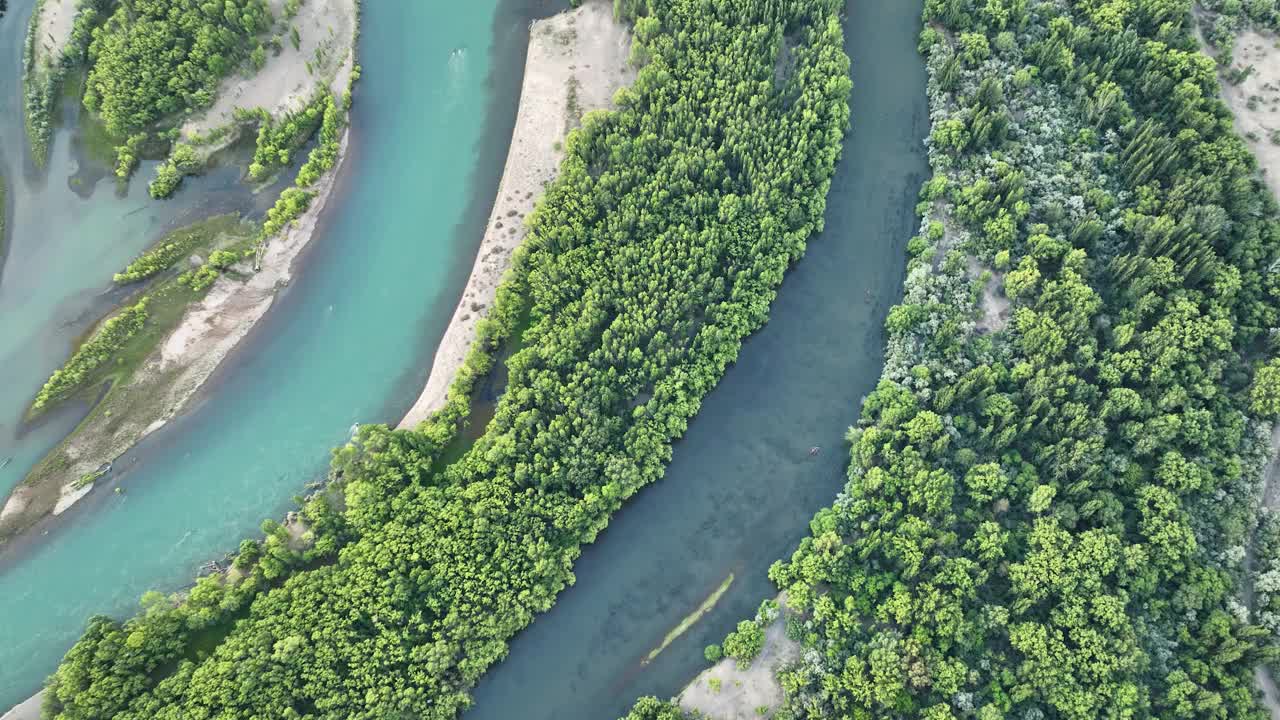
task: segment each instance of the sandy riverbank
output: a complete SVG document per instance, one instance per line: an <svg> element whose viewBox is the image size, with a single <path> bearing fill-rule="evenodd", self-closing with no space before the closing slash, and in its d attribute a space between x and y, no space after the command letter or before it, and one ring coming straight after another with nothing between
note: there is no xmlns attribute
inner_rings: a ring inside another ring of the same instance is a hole
<svg viewBox="0 0 1280 720"><path fill-rule="evenodd" d="M255 270L244 263L239 277L223 274L203 300L187 309L181 322L125 384L114 388L71 435L45 457L0 507L0 543L29 527L45 515L60 515L89 493L94 486L81 480L153 433L181 411L219 365L269 309L278 290L290 282L294 261L308 242L330 196L347 150L347 137L344 132L335 166L309 190L316 194L308 211L267 244ZM300 107L316 93L328 91L340 97L350 85L358 25L358 0L308 0L293 19L283 20L285 0L270 0L271 11L281 22L279 28L297 27L300 43L296 50L290 43L251 78L233 77L224 82L213 108L201 119L188 122L188 129L214 117L231 117L236 107L265 107L277 115ZM39 23L72 26L64 7L66 0L47 0Z"/></svg>
<svg viewBox="0 0 1280 720"><path fill-rule="evenodd" d="M34 29L33 68L45 70L58 66L61 61L61 56L71 37L77 12L78 0L44 0L37 5L32 21L35 25Z"/></svg>
<svg viewBox="0 0 1280 720"><path fill-rule="evenodd" d="M262 109L279 118L303 108L320 89L325 88L339 98L345 90L354 63L358 10L357 0L306 0L292 19L285 16L285 0L269 0L268 7L277 20L276 31L283 39L279 54L268 53L266 64L250 78L233 74L222 81L214 104L202 113L187 120L181 128L181 136L187 140L224 127L239 128L234 116L238 109ZM236 133L232 132L213 145L202 148L206 153L233 142ZM296 49L290 37L292 30L297 31L299 41Z"/></svg>
<svg viewBox="0 0 1280 720"><path fill-rule="evenodd" d="M43 699L43 690L27 700L11 709L2 716L0 716L0 720L39 720L41 706Z"/></svg>
<svg viewBox="0 0 1280 720"><path fill-rule="evenodd" d="M1256 159L1263 178L1274 196L1280 199L1280 49L1276 49L1280 41L1274 34L1248 29L1237 35L1231 68L1219 67L1219 85L1222 98L1232 112L1235 130L1245 141ZM1280 424L1273 428L1270 441L1270 458L1263 472L1260 502L1262 512L1275 511L1280 503ZM1266 667L1258 666L1255 675L1266 708L1274 720L1280 720L1280 693ZM1242 599L1246 607L1254 609L1254 594L1252 584L1253 560L1251 546L1245 560L1246 581L1242 589ZM1193 24L1195 35L1205 55L1216 58L1217 54L1205 41L1197 22Z"/></svg>
<svg viewBox="0 0 1280 720"><path fill-rule="evenodd" d="M499 283L509 267L513 251L523 242L526 234L524 219L558 172L565 137L587 111L609 107L615 92L635 79L635 71L628 64L631 43L628 28L614 20L611 1L590 0L577 9L532 23L519 108L503 175L481 245L465 289L439 345L425 389L398 427L415 427L444 405L448 388L474 340L476 327L493 303Z"/></svg>
<svg viewBox="0 0 1280 720"><path fill-rule="evenodd" d="M682 690L675 700L683 710L697 713L709 720L749 720L760 717L759 708L767 708L770 715L782 705L785 694L776 676L779 669L799 659L802 649L800 644L785 635L786 618L790 612L785 606L785 592L775 598L781 610L776 618L765 630L765 639L760 655L745 668L739 668L737 660L725 657L700 674Z"/></svg>
<svg viewBox="0 0 1280 720"><path fill-rule="evenodd" d="M1249 69L1243 80L1233 85L1226 73L1220 72L1220 86L1223 99L1232 111L1236 130L1243 137L1256 158L1265 180L1274 195L1280 198L1280 51L1276 48L1280 40L1273 34L1247 30L1237 37L1232 68L1240 72ZM1213 55L1212 50L1204 46L1206 54Z"/></svg>

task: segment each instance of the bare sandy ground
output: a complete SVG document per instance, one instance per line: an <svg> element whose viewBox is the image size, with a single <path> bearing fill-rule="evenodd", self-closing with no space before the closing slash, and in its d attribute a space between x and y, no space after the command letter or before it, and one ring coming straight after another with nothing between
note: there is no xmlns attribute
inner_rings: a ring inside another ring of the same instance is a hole
<svg viewBox="0 0 1280 720"><path fill-rule="evenodd" d="M1252 70L1243 81L1234 86L1225 76L1220 83L1223 98L1234 114L1236 131L1244 138L1255 155L1268 185L1274 194L1280 197L1280 51L1275 47L1280 40L1275 35L1248 30L1238 36L1234 54L1234 67L1243 70L1252 66ZM1206 53L1213 54L1206 47Z"/></svg>
<svg viewBox="0 0 1280 720"><path fill-rule="evenodd" d="M0 716L0 720L39 720L40 716L40 709L43 698L43 691L42 691Z"/></svg>
<svg viewBox="0 0 1280 720"><path fill-rule="evenodd" d="M41 68L59 63L61 55L71 36L77 11L77 0L44 0L37 9L38 19L33 18L33 22L38 22L35 41L36 67Z"/></svg>
<svg viewBox="0 0 1280 720"><path fill-rule="evenodd" d="M189 119L181 130L183 138L206 134L213 130L234 124L234 110L262 108L277 117L301 109L320 87L328 87L333 94L340 96L347 86L347 80L354 61L354 42L357 19L356 0L304 0L295 18L285 21L284 0L270 0L269 6L280 28L283 23L282 50L278 56L268 51L266 66L252 77L232 76L223 80L215 104L200 116ZM299 49L294 49L288 27L296 28L300 38Z"/></svg>
<svg viewBox="0 0 1280 720"><path fill-rule="evenodd" d="M765 630L765 642L761 654L746 669L738 669L736 660L725 658L697 676L694 681L685 687L676 699L682 709L698 713L711 720L760 720L758 709L767 707L769 716L783 704L783 690L776 677L779 668L800 658L801 645L785 635L785 619L787 615L784 598L780 595L777 599L784 612ZM713 680L718 680L718 690Z"/></svg>
<svg viewBox="0 0 1280 720"><path fill-rule="evenodd" d="M444 405L448 388L474 340L476 326L493 303L500 280L509 267L513 251L524 241L526 230L523 220L556 175L562 155L560 145L584 112L608 107L616 90L634 81L635 71L627 65L631 44L628 29L614 20L609 0L590 0L580 7L532 24L519 109L505 168L487 227L473 269L451 321L439 345L425 389L398 427L415 427ZM576 109L571 106L571 86L576 97Z"/></svg>

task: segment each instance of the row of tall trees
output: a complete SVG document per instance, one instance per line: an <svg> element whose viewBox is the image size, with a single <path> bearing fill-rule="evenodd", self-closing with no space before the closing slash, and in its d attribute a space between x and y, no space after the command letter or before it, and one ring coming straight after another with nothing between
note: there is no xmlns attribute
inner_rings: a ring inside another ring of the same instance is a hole
<svg viewBox="0 0 1280 720"><path fill-rule="evenodd" d="M1275 261L1280 250L1277 208L1220 100L1214 62L1197 51L1187 0L926 0L921 44L930 72L932 179L921 192L922 233L913 240L904 302L890 312L885 373L852 432L849 482L839 500L812 519L811 532L788 562L776 562L769 574L806 619L804 657L779 675L789 703L775 718L1060 718L1263 719L1253 682L1254 668L1276 655L1274 636L1241 596L1270 424L1277 412L1275 370L1264 364L1280 321ZM993 268L1013 308L1006 328L978 301L985 278L970 268ZM649 701L636 717L667 717L668 710Z"/></svg>
<svg viewBox="0 0 1280 720"><path fill-rule="evenodd" d="M311 561L292 566L277 559L273 581L258 585L243 614L216 615L213 627L221 629L200 655L179 622L171 629L144 614L122 625L149 642L117 643L121 634L94 630L83 638L50 681L46 714L63 719L452 718L469 704L469 689L506 651L508 640L573 581L572 562L629 496L661 475L672 445L749 334L765 321L777 284L822 222L825 198L848 120L848 66L836 0L632 0L619 5L647 61L634 86L617 94L617 111L589 115L567 141L561 173L530 218L530 236L479 335L485 340L455 383L446 411L413 432L368 427L334 458L346 501L314 535ZM508 361L509 383L483 436L455 463L441 460L465 405L466 390L496 342L520 330L519 349ZM794 47L795 71L781 76L774 72L785 42ZM222 592L239 593L239 572L215 583ZM256 578L261 562L239 560Z"/></svg>

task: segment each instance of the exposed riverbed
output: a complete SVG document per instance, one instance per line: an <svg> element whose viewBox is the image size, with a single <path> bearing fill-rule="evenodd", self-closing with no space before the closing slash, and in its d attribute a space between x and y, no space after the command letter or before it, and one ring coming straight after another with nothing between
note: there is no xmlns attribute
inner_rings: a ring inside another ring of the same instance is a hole
<svg viewBox="0 0 1280 720"><path fill-rule="evenodd" d="M413 3L365 3L362 13L361 80L353 113L349 154L338 188L289 288L243 346L219 369L199 407L155 434L122 460L112 482L124 493L97 492L53 522L34 548L17 541L0 559L0 708L13 705L35 690L93 613L127 614L146 588L176 588L188 583L202 562L233 548L241 536L253 534L261 519L280 514L327 465L328 450L344 440L354 422L393 422L407 410L426 378L429 362L470 267L492 202L514 119L529 18L550 12L551 3L484 0L441 9ZM82 260L109 283L110 275L155 237L122 228L108 182L95 193L78 230L44 238L28 229L14 244L0 296L10 291L9 269L35 251L20 244L67 243L66 258ZM18 83L22 32L31 2L13 2L3 24L3 149L12 156L22 146ZM177 213L185 202L212 204L220 177L216 173L184 187L169 204L144 202L145 184L134 180L135 205ZM25 435L20 446L27 467L78 420L71 411L59 427L51 419L43 447ZM3 386L26 401L66 352L73 330L33 373L29 393ZM56 170L68 138L55 137L49 184L66 183ZM87 237L120 257L81 259ZM3 471L10 487L25 471L17 459ZM16 210L56 216L65 211L51 201L48 207ZM0 320L5 329L18 316L6 310ZM42 328L48 316L19 319ZM20 282L40 284L29 268ZM237 172L224 183L240 191ZM85 325L100 311L91 307Z"/></svg>
<svg viewBox="0 0 1280 720"><path fill-rule="evenodd" d="M672 697L704 667L703 646L720 641L742 619L751 617L762 600L777 594L765 574L771 562L792 552L813 512L830 503L843 484L848 455L842 434L856 419L859 400L878 380L884 339L881 330L887 308L901 296L906 241L916 229L915 200L928 168L922 142L929 130L923 62L915 50L920 23L919 4L897 0L851 0L845 35L853 73L852 126L829 198L825 233L810 240L806 255L783 282L766 327L746 342L737 362L706 400L676 449L665 478L635 496L575 564L576 584L561 594L556 605L513 640L509 657L491 670L474 692L475 705L464 719L609 720L622 716L639 694ZM730 589L702 619L645 666L641 661L732 572L736 578Z"/></svg>

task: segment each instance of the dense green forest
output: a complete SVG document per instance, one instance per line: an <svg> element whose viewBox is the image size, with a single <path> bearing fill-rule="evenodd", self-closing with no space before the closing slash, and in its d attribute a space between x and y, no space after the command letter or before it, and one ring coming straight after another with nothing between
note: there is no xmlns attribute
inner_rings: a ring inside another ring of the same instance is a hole
<svg viewBox="0 0 1280 720"><path fill-rule="evenodd" d="M45 714L58 719L453 718L469 704L469 689L506 651L507 641L573 581L572 562L628 497L661 475L676 439L749 334L763 323L783 274L822 223L826 195L848 121L848 70L836 0L622 0L617 9L633 26L644 64L634 87L618 92L615 112L590 114L567 141L561 173L529 220L530 232L442 412L414 432L364 426L354 442L336 453L333 472L344 492L341 505L322 495L307 503L300 537L269 522L267 544L245 543L230 573L200 582L183 604L149 595L144 613L122 623L98 617L50 681ZM514 344L507 388L485 433L454 463L441 461L467 411L469 390L504 342ZM785 46L794 54L792 67L778 61Z"/></svg>
<svg viewBox="0 0 1280 720"><path fill-rule="evenodd" d="M1254 534L1270 425L1280 410L1280 372L1271 361L1277 324L1277 208L1220 100L1214 61L1198 52L1187 0L926 0L920 47L928 61L933 129L928 145L935 174L920 196L921 234L912 240L904 301L889 312L886 369L850 437L849 483L834 505L818 513L794 557L769 569L793 609L805 614L803 659L778 674L789 701L773 718L1068 718L1263 719L1252 677L1257 666L1275 658L1278 530L1271 518ZM632 713L633 720L679 717L672 707L647 698ZM1007 326L999 315L1001 288L1011 304Z"/></svg>
<svg viewBox="0 0 1280 720"><path fill-rule="evenodd" d="M264 0L224 0L217 2L194 0L121 0L103 24L94 30L88 53L90 67L84 99L85 107L100 115L109 133L120 138L148 128L162 118L211 105L218 82L252 53L254 37L272 27L273 19Z"/></svg>

